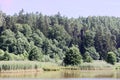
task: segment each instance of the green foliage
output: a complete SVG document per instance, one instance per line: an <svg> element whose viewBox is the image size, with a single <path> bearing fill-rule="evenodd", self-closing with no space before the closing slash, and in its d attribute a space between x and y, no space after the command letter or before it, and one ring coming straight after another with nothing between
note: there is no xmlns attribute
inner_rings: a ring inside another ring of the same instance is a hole
<svg viewBox="0 0 120 80"><path fill-rule="evenodd" d="M17 24L14 24L13 28L14 32L20 31L21 33L23 31L23 27L22 24L21 24L15 23Z"/></svg>
<svg viewBox="0 0 120 80"><path fill-rule="evenodd" d="M86 52L84 55L84 62L92 62L93 61L92 57L91 57L89 52Z"/></svg>
<svg viewBox="0 0 120 80"><path fill-rule="evenodd" d="M117 62L119 62L120 60L120 48L119 48L115 51L113 52L116 54Z"/></svg>
<svg viewBox="0 0 120 80"><path fill-rule="evenodd" d="M96 16L90 17L92 16L86 17L72 18L68 18L63 16L59 13L55 15L51 16L44 15L41 13L24 13L24 12L23 8L19 13L12 16L4 14L1 10L0 13L0 49L4 51L4 52L7 51L8 52L7 56L5 53L6 59L7 60L11 59L6 57L12 56L13 60L37 60L50 61L57 62L57 59L63 60L63 57L69 52L68 48L72 46L73 43L73 45L77 45L80 52L83 57L87 51L88 52L90 57L89 56L89 60L91 56L94 60L106 60L108 55L106 54L111 51L115 53L117 58L117 61L120 61L120 50L119 52L120 44L120 27L119 29L120 23L120 18L103 16L94 17ZM49 56L50 60L39 58L41 54L42 55L47 56L42 58L46 58ZM0 55L0 60L3 60L3 57L4 53ZM33 48L36 47L35 49Z"/></svg>
<svg viewBox="0 0 120 80"><path fill-rule="evenodd" d="M16 42L15 35L10 29L7 29L1 33L0 40L0 48L5 51L7 50L11 52L12 52L11 48L13 47L11 46L14 46Z"/></svg>
<svg viewBox="0 0 120 80"><path fill-rule="evenodd" d="M0 26L3 26L4 24L5 19L4 14L1 10L0 13Z"/></svg>
<svg viewBox="0 0 120 80"><path fill-rule="evenodd" d="M82 63L82 56L81 56L78 48L74 46L73 46L66 52L64 60L65 65L78 65Z"/></svg>
<svg viewBox="0 0 120 80"><path fill-rule="evenodd" d="M40 48L39 50L36 46L34 47L33 48L30 52L29 55L29 60L35 61L38 60L36 61L41 61L42 59L42 54Z"/></svg>
<svg viewBox="0 0 120 80"><path fill-rule="evenodd" d="M47 39L46 38L43 42L42 47L42 49L45 55L50 53L51 51L50 47L51 48L50 46L51 42Z"/></svg>
<svg viewBox="0 0 120 80"><path fill-rule="evenodd" d="M0 60L3 61L12 61L10 60L15 61L21 61L29 59L28 58L28 53L18 54L16 55L12 53L8 53L6 50L5 52L1 50L2 52L0 55ZM27 56L27 57L26 58L26 56Z"/></svg>
<svg viewBox="0 0 120 80"><path fill-rule="evenodd" d="M12 56L6 51L4 54L3 59L4 60L6 61L13 60Z"/></svg>
<svg viewBox="0 0 120 80"><path fill-rule="evenodd" d="M32 32L31 28L28 24L24 24L23 26L23 30L22 33L27 37L31 36Z"/></svg>
<svg viewBox="0 0 120 80"><path fill-rule="evenodd" d="M26 52L30 51L30 45L27 39L22 33L18 31L16 34L16 43L14 47L13 48L14 51L12 52L15 52L17 54L23 54L25 50L26 51L28 51Z"/></svg>
<svg viewBox="0 0 120 80"><path fill-rule="evenodd" d="M69 36L67 32L65 31L64 27L59 25L55 25L55 26L49 28L49 33L48 31L49 35L48 33L48 38L52 39L56 39L56 40L60 41L64 39L69 38Z"/></svg>
<svg viewBox="0 0 120 80"><path fill-rule="evenodd" d="M107 61L109 63L114 65L116 62L116 56L114 52L108 52Z"/></svg>
<svg viewBox="0 0 120 80"><path fill-rule="evenodd" d="M50 62L51 60L50 56L48 55L44 55L42 61L45 62Z"/></svg>
<svg viewBox="0 0 120 80"><path fill-rule="evenodd" d="M4 51L0 49L0 60L3 60L5 58L3 57L5 52Z"/></svg>
<svg viewBox="0 0 120 80"><path fill-rule="evenodd" d="M85 50L89 53L89 55L95 60L99 60L100 56L98 52L96 52L96 49L94 47L90 47Z"/></svg>
<svg viewBox="0 0 120 80"><path fill-rule="evenodd" d="M0 56L3 56L4 54L4 52L1 48L0 50Z"/></svg>
<svg viewBox="0 0 120 80"><path fill-rule="evenodd" d="M95 38L94 32L90 31L91 30L87 30L85 33L85 46L88 47L94 46L94 36Z"/></svg>

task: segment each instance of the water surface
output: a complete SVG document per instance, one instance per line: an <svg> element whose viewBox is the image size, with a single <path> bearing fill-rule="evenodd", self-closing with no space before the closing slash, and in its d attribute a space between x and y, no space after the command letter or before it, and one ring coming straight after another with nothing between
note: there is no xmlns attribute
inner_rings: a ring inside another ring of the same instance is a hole
<svg viewBox="0 0 120 80"><path fill-rule="evenodd" d="M79 80L120 80L120 71L106 70L63 70L59 71L49 71L37 72L33 72L32 74L32 72L16 73L0 73L0 80L38 80L42 79L46 80L50 79L48 80L54 80L52 79L57 80L55 79L60 80L65 80L63 79L70 80L74 80L72 79L76 80L74 79Z"/></svg>

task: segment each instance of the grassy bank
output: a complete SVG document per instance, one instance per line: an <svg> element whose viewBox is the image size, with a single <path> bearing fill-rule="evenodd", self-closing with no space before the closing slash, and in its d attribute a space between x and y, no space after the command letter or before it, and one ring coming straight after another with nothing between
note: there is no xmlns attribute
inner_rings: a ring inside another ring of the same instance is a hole
<svg viewBox="0 0 120 80"><path fill-rule="evenodd" d="M34 70L39 71L37 70L41 69L45 71L56 71L60 70L59 66L55 63L48 62L44 62L30 61L0 61L0 72L14 72L18 71L16 72L27 71L36 71Z"/></svg>
<svg viewBox="0 0 120 80"><path fill-rule="evenodd" d="M112 69L110 70L114 69L113 65L109 64L104 61L95 61L91 63L84 63L79 66L80 68L80 70L103 70Z"/></svg>
<svg viewBox="0 0 120 80"><path fill-rule="evenodd" d="M104 61L94 61L91 63L83 63L78 66L71 66L61 67L61 69L72 70L106 70L104 69L108 70L106 69L112 69L110 70L114 69L113 65L109 64Z"/></svg>
<svg viewBox="0 0 120 80"><path fill-rule="evenodd" d="M94 61L91 63L83 63L78 66L60 66L53 64L55 65L49 66L52 64L50 63L48 67L47 63L44 64L47 66L43 66L43 69L46 71L52 71L65 70L114 70L116 67L116 65L112 65L107 63L108 62L102 61Z"/></svg>
<svg viewBox="0 0 120 80"><path fill-rule="evenodd" d="M41 68L45 71L59 71L60 70L60 66L58 64L49 62L41 62L40 65L41 63Z"/></svg>
<svg viewBox="0 0 120 80"><path fill-rule="evenodd" d="M120 63L116 63L115 68L116 70L120 70Z"/></svg>

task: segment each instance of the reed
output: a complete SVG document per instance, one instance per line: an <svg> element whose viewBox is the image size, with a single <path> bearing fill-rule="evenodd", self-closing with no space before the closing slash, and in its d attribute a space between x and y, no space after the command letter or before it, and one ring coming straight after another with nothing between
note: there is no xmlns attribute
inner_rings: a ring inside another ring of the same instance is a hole
<svg viewBox="0 0 120 80"><path fill-rule="evenodd" d="M120 63L116 63L115 68L116 70L120 70Z"/></svg>
<svg viewBox="0 0 120 80"><path fill-rule="evenodd" d="M58 67L54 67L50 66L52 67L44 67L43 70L46 71L59 71L61 69Z"/></svg>
<svg viewBox="0 0 120 80"><path fill-rule="evenodd" d="M60 66L58 64L50 62L41 62L41 66L44 71L59 71L60 70Z"/></svg>
<svg viewBox="0 0 120 80"><path fill-rule="evenodd" d="M104 61L95 61L92 63L84 63L79 66L81 70L108 70L106 69L110 70L113 70L113 68L114 70L113 65L109 64Z"/></svg>
<svg viewBox="0 0 120 80"><path fill-rule="evenodd" d="M37 69L41 68L41 64L39 62L29 61L0 61L0 72L10 70L22 70L33 69Z"/></svg>
<svg viewBox="0 0 120 80"><path fill-rule="evenodd" d="M65 66L67 67L62 66L61 69L70 70L113 70L114 69L113 65L109 64L104 61L94 61L91 63L83 63L78 66Z"/></svg>
<svg viewBox="0 0 120 80"><path fill-rule="evenodd" d="M113 66L114 65L109 64L104 61L95 61L91 63L83 63L78 66L61 66L55 63L48 62L44 62L30 61L0 61L0 72L8 71L9 69L9 71L12 70L37 70L41 69L45 71L52 71L67 70L108 70L119 69L120 71L120 64L117 64Z"/></svg>
<svg viewBox="0 0 120 80"><path fill-rule="evenodd" d="M61 69L64 70L80 70L80 67L78 66L65 66L67 67L61 66Z"/></svg>

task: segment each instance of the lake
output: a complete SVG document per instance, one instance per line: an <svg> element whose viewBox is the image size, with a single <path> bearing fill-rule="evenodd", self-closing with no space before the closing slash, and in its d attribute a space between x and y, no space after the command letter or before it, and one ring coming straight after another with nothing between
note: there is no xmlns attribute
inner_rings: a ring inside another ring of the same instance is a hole
<svg viewBox="0 0 120 80"><path fill-rule="evenodd" d="M49 80L47 79L52 80L54 79L57 80L55 79L60 80L65 80L63 79L68 80L74 80L72 79L76 80L74 79L79 80L120 80L120 71L106 70L63 70L59 71L50 71L36 72L30 73L32 72L17 73L0 73L0 80L39 80L37 79L41 80L39 79Z"/></svg>

